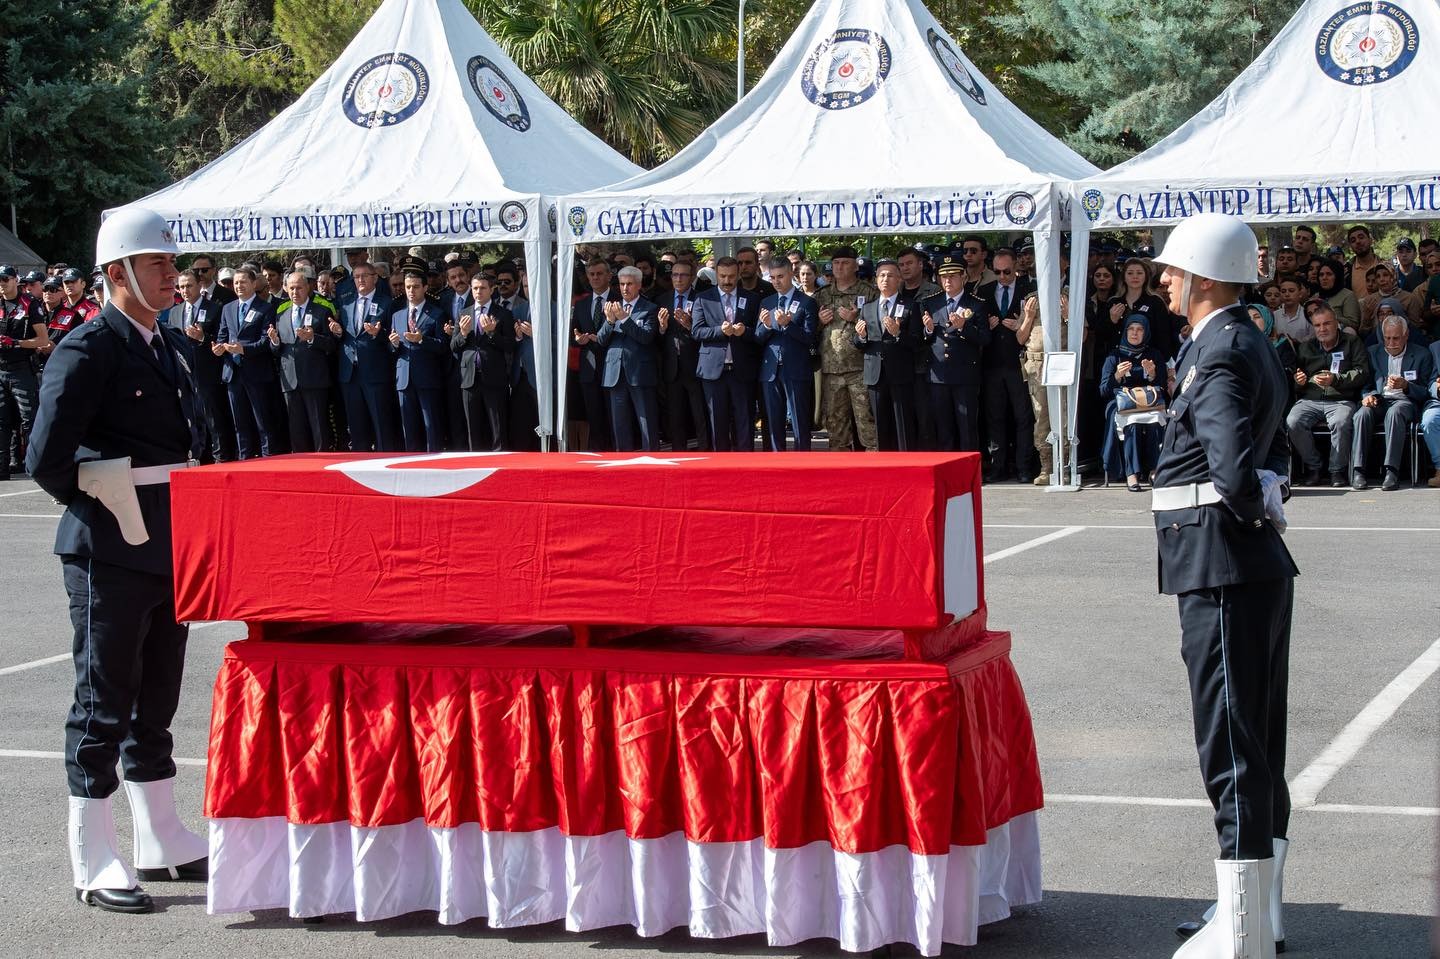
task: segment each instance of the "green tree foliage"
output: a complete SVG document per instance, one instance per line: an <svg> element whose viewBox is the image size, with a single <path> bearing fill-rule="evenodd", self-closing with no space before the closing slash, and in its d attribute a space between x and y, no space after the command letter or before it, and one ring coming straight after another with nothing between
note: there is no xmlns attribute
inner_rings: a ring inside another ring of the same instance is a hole
<svg viewBox="0 0 1440 959"><path fill-rule="evenodd" d="M996 18L997 27L1023 42L1042 42L1050 52L1043 61L1019 69L1068 105L1068 112L1077 119L1067 138L1072 147L1102 167L1122 161L1164 137L1213 99L1252 61L1299 7L1299 0L1028 0L1013 13Z"/></svg>
<svg viewBox="0 0 1440 959"><path fill-rule="evenodd" d="M732 31L733 6L713 0L466 0L483 25L518 65L555 101L589 129L640 165L653 165L681 149L718 116L733 97L732 66L714 53L717 39Z"/></svg>
<svg viewBox="0 0 1440 959"><path fill-rule="evenodd" d="M155 146L165 140L170 129L148 96L147 65L134 57L143 27L133 8L122 0L92 0L79 4L53 0L27 0L0 5L0 77L0 151L0 193L16 204L21 238L47 259L89 264L101 210L153 189L165 179Z"/></svg>

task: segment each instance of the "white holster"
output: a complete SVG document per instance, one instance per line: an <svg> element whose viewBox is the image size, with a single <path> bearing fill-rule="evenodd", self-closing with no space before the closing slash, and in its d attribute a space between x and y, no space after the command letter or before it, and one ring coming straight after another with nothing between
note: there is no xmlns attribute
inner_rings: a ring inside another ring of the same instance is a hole
<svg viewBox="0 0 1440 959"><path fill-rule="evenodd" d="M79 464L77 472L78 485L81 491L97 500L115 516L122 536L127 543L133 546L143 545L150 539L138 500L129 456L115 459L87 461Z"/></svg>

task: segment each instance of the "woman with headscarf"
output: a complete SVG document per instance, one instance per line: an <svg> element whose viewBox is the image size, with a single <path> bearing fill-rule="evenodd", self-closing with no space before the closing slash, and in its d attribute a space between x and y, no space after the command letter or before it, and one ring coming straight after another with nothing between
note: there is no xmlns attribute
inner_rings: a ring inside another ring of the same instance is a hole
<svg viewBox="0 0 1440 959"><path fill-rule="evenodd" d="M1104 361L1120 340L1121 329L1117 321L1112 324L1110 302L1116 292L1117 274L1113 266L1101 263L1092 271L1090 291L1085 303L1087 336L1084 342L1078 369L1079 391L1076 403L1076 456L1082 472L1094 472L1100 462L1104 427L1104 406L1097 393Z"/></svg>
<svg viewBox="0 0 1440 959"><path fill-rule="evenodd" d="M1176 319L1171 315L1165 300L1150 289L1154 278L1152 269L1144 260L1132 257L1124 263L1121 275L1121 287L1110 300L1108 318L1117 333L1112 333L1110 341L1112 347L1124 339L1117 334L1123 324L1128 325L1128 318L1137 313L1147 318L1151 342L1166 360L1176 355L1179 344Z"/></svg>
<svg viewBox="0 0 1440 959"><path fill-rule="evenodd" d="M1332 259L1323 259L1317 270L1318 295L1330 304L1342 328L1358 334L1360 328L1361 314L1359 302L1354 293L1344 282L1345 272L1343 265L1339 261Z"/></svg>
<svg viewBox="0 0 1440 959"><path fill-rule="evenodd" d="M1275 349L1289 387L1290 398L1286 406L1286 413L1295 402L1295 374L1298 364L1295 349L1286 336L1277 329L1272 311L1264 305L1252 304L1247 309L1253 322Z"/></svg>
<svg viewBox="0 0 1440 959"><path fill-rule="evenodd" d="M1150 319L1136 312L1125 319L1124 336L1105 362L1099 392L1107 400L1104 457L1107 476L1114 477L1124 473L1129 491L1139 492L1158 460L1163 432L1158 417L1144 417L1137 414L1164 411L1166 404L1165 388L1167 372L1165 355L1151 344ZM1138 421L1123 425L1123 443L1117 435L1116 418L1123 410L1129 419L1132 414Z"/></svg>

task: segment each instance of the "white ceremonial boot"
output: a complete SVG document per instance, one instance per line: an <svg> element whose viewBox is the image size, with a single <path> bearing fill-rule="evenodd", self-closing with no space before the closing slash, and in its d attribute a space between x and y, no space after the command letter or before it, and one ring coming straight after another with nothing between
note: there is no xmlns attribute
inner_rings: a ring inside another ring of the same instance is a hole
<svg viewBox="0 0 1440 959"><path fill-rule="evenodd" d="M208 878L208 842L189 830L179 818L175 805L172 778L146 783L124 781L124 787L133 812L136 869L141 879L149 881L178 880L204 880Z"/></svg>
<svg viewBox="0 0 1440 959"><path fill-rule="evenodd" d="M1275 860L1216 860L1218 894L1215 912L1210 920L1174 954L1174 959L1274 959L1276 952L1270 917L1270 892L1274 877Z"/></svg>
<svg viewBox="0 0 1440 959"><path fill-rule="evenodd" d="M115 912L149 912L154 909L150 898L138 887L135 876L120 855L110 798L92 799L71 796L69 800L68 836L74 886L77 900Z"/></svg>
<svg viewBox="0 0 1440 959"><path fill-rule="evenodd" d="M1289 845L1288 840L1276 838L1273 841L1274 861L1273 880L1270 893L1270 912L1272 932L1276 943L1275 950L1277 954L1286 952L1285 935L1283 921L1283 872ZM1216 908L1213 902L1203 914L1201 922L1187 921L1176 926L1176 933L1183 939L1187 939L1196 934L1213 917Z"/></svg>

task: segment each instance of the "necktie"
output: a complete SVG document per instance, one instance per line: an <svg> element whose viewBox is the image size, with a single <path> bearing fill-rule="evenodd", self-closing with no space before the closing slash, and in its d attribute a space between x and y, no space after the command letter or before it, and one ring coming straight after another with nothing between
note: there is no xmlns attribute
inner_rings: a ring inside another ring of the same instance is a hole
<svg viewBox="0 0 1440 959"><path fill-rule="evenodd" d="M958 312L958 298L955 298L948 301L948 312L953 313Z"/></svg>
<svg viewBox="0 0 1440 959"><path fill-rule="evenodd" d="M597 328L603 319L604 307L604 300L603 296L597 295L595 298L595 302L592 317L594 323Z"/></svg>
<svg viewBox="0 0 1440 959"><path fill-rule="evenodd" d="M189 327L192 323L192 315L193 305L187 302L184 315L184 326Z"/></svg>
<svg viewBox="0 0 1440 959"><path fill-rule="evenodd" d="M361 330L368 317L368 297L363 296L359 298L357 305L357 312L356 333Z"/></svg>
<svg viewBox="0 0 1440 959"><path fill-rule="evenodd" d="M732 295L727 293L724 299L724 308L726 320L732 323L734 322L734 311ZM725 347L725 364L729 365L733 364L733 344L727 341Z"/></svg>
<svg viewBox="0 0 1440 959"><path fill-rule="evenodd" d="M1002 287L999 309L1002 316L1008 312L1011 296L1009 286Z"/></svg>
<svg viewBox="0 0 1440 959"><path fill-rule="evenodd" d="M633 309L633 303L624 303L624 311L627 316L630 315Z"/></svg>
<svg viewBox="0 0 1440 959"><path fill-rule="evenodd" d="M158 326L150 340L150 346L154 350L157 361L168 378L172 373L169 362L168 353L163 344L163 338Z"/></svg>
<svg viewBox="0 0 1440 959"><path fill-rule="evenodd" d="M304 311L304 306L298 306L293 309L292 318L294 328L297 333L303 327Z"/></svg>
<svg viewBox="0 0 1440 959"><path fill-rule="evenodd" d="M408 324L409 332L414 333L417 329L417 321L416 317L417 311L417 307L411 306L409 313Z"/></svg>

